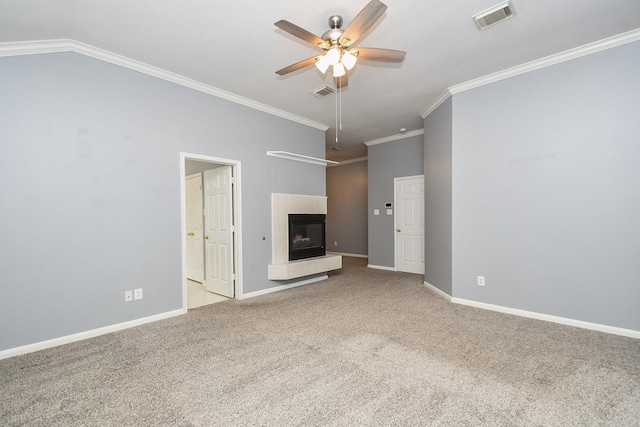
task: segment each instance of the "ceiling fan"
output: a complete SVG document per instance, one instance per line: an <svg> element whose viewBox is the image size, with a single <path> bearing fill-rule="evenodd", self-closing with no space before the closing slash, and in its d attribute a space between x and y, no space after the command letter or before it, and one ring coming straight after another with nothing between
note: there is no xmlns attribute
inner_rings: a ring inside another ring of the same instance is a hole
<svg viewBox="0 0 640 427"><path fill-rule="evenodd" d="M313 64L324 74L331 65L334 79L338 88L346 86L348 82L348 75L347 71L352 69L358 59L363 60L390 62L402 62L406 53L402 51L387 49L353 47L360 37L368 31L386 11L387 6L377 0L371 0L343 31L342 27L343 19L338 15L332 15L329 19L330 30L319 37L300 27L285 20L281 20L275 23L277 27L323 50L324 53L298 62L275 72L279 75L284 75Z"/></svg>

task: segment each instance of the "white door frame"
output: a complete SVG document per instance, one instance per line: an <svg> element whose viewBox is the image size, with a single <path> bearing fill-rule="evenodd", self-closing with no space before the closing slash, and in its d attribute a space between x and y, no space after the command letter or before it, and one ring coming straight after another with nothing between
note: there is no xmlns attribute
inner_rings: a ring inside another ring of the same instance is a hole
<svg viewBox="0 0 640 427"><path fill-rule="evenodd" d="M235 295L235 299L244 299L243 291L242 228L241 165L240 161L190 153L180 152L180 193L181 215L181 234L182 272L183 290L182 294L183 312L187 311L186 247L186 239L183 232L186 228L186 205L185 188L186 184L185 169L185 164L186 160L191 160L208 163L227 165L231 166L234 179L234 183L232 191L233 199L233 218L235 230L233 239L234 245L235 279L234 291Z"/></svg>
<svg viewBox="0 0 640 427"><path fill-rule="evenodd" d="M398 261L397 244L398 234L396 230L398 226L397 223L397 213L398 201L399 197L396 191L397 185L399 181L413 179L424 178L424 174L419 175L407 176L394 178L394 213L393 217L394 219L393 223L394 245L394 270L398 272Z"/></svg>

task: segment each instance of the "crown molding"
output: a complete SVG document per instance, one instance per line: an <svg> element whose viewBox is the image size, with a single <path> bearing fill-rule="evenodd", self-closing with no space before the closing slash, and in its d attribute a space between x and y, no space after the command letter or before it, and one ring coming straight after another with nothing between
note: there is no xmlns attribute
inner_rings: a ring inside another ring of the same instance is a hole
<svg viewBox="0 0 640 427"><path fill-rule="evenodd" d="M8 42L0 43L0 57L25 55L32 54L57 53L62 52L67 52L72 50L71 45L71 40L65 39L55 39L53 40L25 41L17 42Z"/></svg>
<svg viewBox="0 0 640 427"><path fill-rule="evenodd" d="M20 42L0 43L0 57L33 54L67 52L71 51L77 53L152 76L220 98L295 122L324 131L329 129L328 125L299 116L217 88L163 69L84 43L69 39L60 39L56 40L45 40Z"/></svg>
<svg viewBox="0 0 640 427"><path fill-rule="evenodd" d="M424 119L428 116L443 103L452 95L452 93L448 87L441 95L437 98L420 114L423 119Z"/></svg>
<svg viewBox="0 0 640 427"><path fill-rule="evenodd" d="M640 40L640 28L614 36L555 54L532 61L491 74L449 87L420 114L423 119L430 114L451 95L459 93L493 83L516 76L588 55Z"/></svg>
<svg viewBox="0 0 640 427"><path fill-rule="evenodd" d="M410 131L381 138L365 142L364 143L367 147L380 144L389 142L403 139L424 134L424 129L418 129L416 130Z"/></svg>
<svg viewBox="0 0 640 427"><path fill-rule="evenodd" d="M453 94L459 93L512 77L571 60L629 43L640 40L640 29L634 30L568 50L532 61L463 83L449 87L449 91Z"/></svg>

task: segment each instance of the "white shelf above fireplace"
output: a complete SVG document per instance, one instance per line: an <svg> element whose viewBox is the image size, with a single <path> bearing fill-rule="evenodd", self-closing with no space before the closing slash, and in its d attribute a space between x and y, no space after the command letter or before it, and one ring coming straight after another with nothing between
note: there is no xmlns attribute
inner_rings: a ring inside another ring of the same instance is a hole
<svg viewBox="0 0 640 427"><path fill-rule="evenodd" d="M326 166L330 164L335 165L339 162L318 158L304 155L283 151L267 151L266 155L270 156L282 158L302 162L314 164Z"/></svg>

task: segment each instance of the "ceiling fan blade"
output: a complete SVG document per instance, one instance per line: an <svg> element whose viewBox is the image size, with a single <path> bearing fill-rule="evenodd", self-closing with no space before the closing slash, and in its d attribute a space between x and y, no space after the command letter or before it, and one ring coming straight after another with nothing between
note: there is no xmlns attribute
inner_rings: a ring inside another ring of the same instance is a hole
<svg viewBox="0 0 640 427"><path fill-rule="evenodd" d="M345 73L343 76L339 77L334 77L334 82L337 89L340 89L348 85L348 73Z"/></svg>
<svg viewBox="0 0 640 427"><path fill-rule="evenodd" d="M310 43L321 48L328 47L326 42L319 37L304 29L300 27L285 20L281 20L273 24L276 26L286 32L292 35Z"/></svg>
<svg viewBox="0 0 640 427"><path fill-rule="evenodd" d="M347 27L339 40L341 45L347 47L356 42L367 30L371 28L384 13L388 7L377 0L371 0L358 14Z"/></svg>
<svg viewBox="0 0 640 427"><path fill-rule="evenodd" d="M275 72L279 75L284 75L305 67L316 63L323 55L318 55L298 62L291 65Z"/></svg>
<svg viewBox="0 0 640 427"><path fill-rule="evenodd" d="M396 50L387 49L369 48L361 48L359 47L354 49L350 52L354 54L357 52L357 56L358 60L366 60L386 62L402 62L407 52Z"/></svg>

